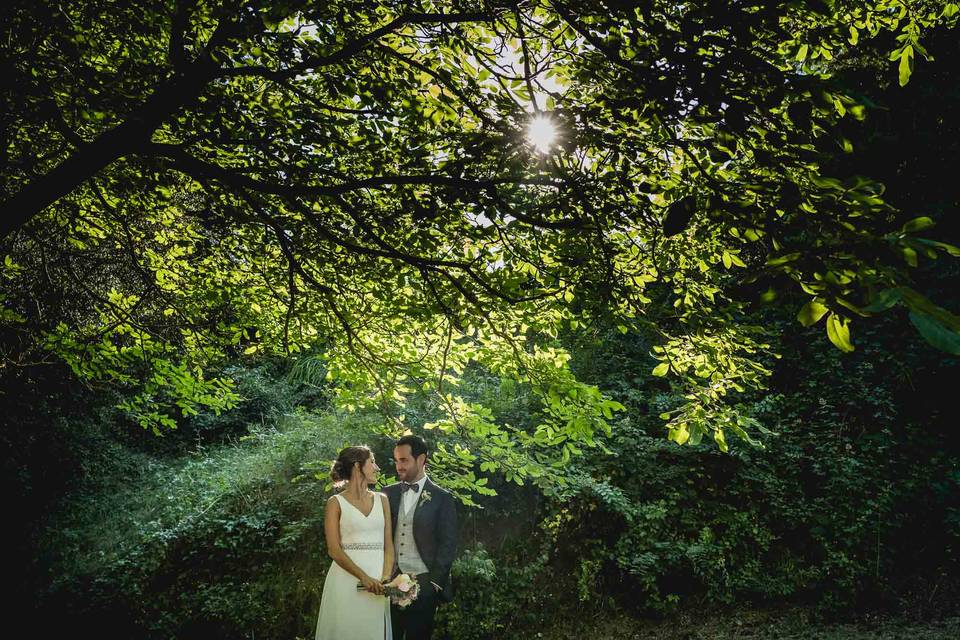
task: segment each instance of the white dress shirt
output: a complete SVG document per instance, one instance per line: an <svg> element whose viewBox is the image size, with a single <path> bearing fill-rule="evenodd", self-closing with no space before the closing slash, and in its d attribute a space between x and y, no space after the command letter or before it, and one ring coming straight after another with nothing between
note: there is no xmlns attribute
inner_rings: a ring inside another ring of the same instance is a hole
<svg viewBox="0 0 960 640"><path fill-rule="evenodd" d="M427 477L425 473L424 475L419 481L410 484L418 484L418 490L413 492L412 488L402 492L401 509L403 513L412 515L418 502L420 495L422 495Z"/></svg>

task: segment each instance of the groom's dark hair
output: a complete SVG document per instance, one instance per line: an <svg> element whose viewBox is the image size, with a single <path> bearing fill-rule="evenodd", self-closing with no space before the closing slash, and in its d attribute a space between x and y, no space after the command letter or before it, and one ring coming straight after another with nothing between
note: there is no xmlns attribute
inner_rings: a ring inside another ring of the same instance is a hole
<svg viewBox="0 0 960 640"><path fill-rule="evenodd" d="M395 442L395 447L406 445L410 445L412 457L416 459L421 455L428 454L428 445L426 440L420 436L412 434L409 434L402 437Z"/></svg>

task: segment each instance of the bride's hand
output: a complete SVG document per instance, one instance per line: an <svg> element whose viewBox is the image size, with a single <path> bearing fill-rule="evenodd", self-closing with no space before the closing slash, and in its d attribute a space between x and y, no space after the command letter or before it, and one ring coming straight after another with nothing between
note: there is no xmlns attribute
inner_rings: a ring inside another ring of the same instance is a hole
<svg viewBox="0 0 960 640"><path fill-rule="evenodd" d="M377 581L365 574L361 580L361 583L366 590L377 595L384 595L384 587L382 583Z"/></svg>

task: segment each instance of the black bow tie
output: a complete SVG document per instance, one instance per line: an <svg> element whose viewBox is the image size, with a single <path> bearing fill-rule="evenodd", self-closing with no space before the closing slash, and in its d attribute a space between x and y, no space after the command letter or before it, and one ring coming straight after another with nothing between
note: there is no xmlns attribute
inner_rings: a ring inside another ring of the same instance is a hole
<svg viewBox="0 0 960 640"><path fill-rule="evenodd" d="M411 490L415 492L419 492L419 484L413 483L401 482L401 491L404 492Z"/></svg>

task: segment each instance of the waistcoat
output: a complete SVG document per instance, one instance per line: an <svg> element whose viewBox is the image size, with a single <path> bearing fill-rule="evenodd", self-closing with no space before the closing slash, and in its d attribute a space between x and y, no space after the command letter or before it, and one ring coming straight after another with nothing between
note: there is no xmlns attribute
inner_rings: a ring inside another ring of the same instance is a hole
<svg viewBox="0 0 960 640"><path fill-rule="evenodd" d="M401 499L396 528L394 532L395 561L400 571L412 575L427 573L429 570L421 558L414 539L413 528L413 517L416 511L416 505L407 512L403 511Z"/></svg>

